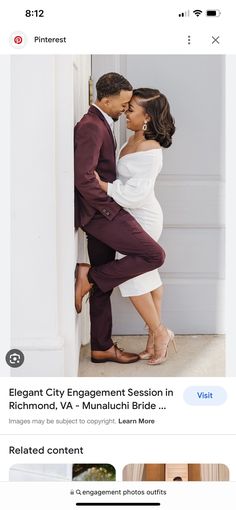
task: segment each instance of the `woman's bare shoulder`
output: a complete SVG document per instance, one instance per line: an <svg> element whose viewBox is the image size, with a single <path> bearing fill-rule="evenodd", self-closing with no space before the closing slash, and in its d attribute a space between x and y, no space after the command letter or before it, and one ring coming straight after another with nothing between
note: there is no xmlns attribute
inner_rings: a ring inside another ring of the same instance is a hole
<svg viewBox="0 0 236 510"><path fill-rule="evenodd" d="M161 148L160 143L154 140L144 140L146 141L141 141L137 146L137 151L147 151L149 150Z"/></svg>

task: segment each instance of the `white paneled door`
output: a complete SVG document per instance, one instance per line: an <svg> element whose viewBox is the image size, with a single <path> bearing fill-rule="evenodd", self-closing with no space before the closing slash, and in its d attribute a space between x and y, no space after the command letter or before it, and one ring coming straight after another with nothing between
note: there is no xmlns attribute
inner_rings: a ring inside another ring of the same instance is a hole
<svg viewBox="0 0 236 510"><path fill-rule="evenodd" d="M225 60L223 56L177 55L131 55L121 56L93 56L93 76L95 81L102 74L111 70L123 73L134 87L148 87L160 89L169 99L171 110L176 122L176 131L171 149L164 149L164 166L156 184L156 193L164 213L164 229L160 242L166 251L166 261L161 271L164 287L163 322L180 334L215 334L224 332L224 194L225 148L224 131L225 97ZM144 334L144 326L127 299L122 298L116 288L113 295L114 334ZM120 140L124 140L125 132L121 126Z"/></svg>

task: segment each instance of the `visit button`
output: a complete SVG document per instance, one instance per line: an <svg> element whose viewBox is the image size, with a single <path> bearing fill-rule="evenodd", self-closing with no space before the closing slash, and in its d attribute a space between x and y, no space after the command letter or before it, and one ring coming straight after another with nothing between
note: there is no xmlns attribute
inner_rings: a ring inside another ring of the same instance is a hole
<svg viewBox="0 0 236 510"><path fill-rule="evenodd" d="M223 387L217 386L189 386L184 392L184 400L190 405L209 406L213 406L222 405L226 401L227 397L226 391Z"/></svg>

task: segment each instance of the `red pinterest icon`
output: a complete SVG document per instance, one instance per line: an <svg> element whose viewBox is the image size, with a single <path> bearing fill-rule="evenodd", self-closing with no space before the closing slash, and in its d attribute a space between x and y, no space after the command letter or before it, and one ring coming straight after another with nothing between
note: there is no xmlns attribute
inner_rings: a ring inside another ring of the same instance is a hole
<svg viewBox="0 0 236 510"><path fill-rule="evenodd" d="M22 44L23 40L23 38L22 37L18 35L19 36L15 36L14 39L14 43L17 44Z"/></svg>

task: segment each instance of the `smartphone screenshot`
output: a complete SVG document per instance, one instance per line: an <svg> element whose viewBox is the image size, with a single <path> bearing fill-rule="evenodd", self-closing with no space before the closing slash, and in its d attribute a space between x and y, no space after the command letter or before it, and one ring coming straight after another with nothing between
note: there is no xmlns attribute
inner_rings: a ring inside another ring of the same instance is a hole
<svg viewBox="0 0 236 510"><path fill-rule="evenodd" d="M18 0L2 6L0 22L1 196L1 344L0 367L1 384L0 485L4 510L56 509L147 510L199 509L234 510L236 497L235 348L235 171L236 47L234 33L235 6L231 3L201 4L150 1L146 3L100 1L92 4L70 1L63 5L53 1L35 3Z"/></svg>

